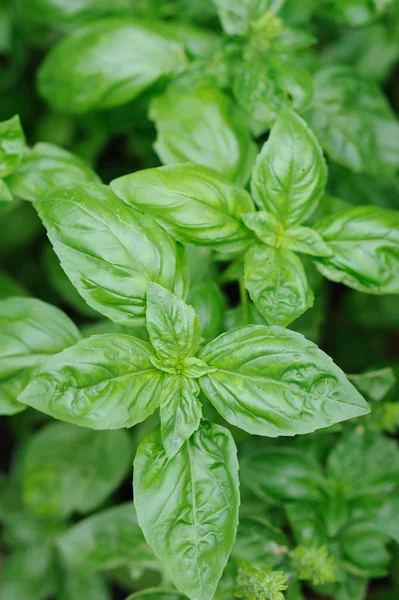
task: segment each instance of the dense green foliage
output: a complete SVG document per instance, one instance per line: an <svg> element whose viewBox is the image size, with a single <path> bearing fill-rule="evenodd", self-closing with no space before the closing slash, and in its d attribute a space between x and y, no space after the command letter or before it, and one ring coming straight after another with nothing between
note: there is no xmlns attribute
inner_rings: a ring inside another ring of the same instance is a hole
<svg viewBox="0 0 399 600"><path fill-rule="evenodd" d="M0 8L0 410L3 426L0 481L0 598L6 600L299 600L397 600L399 555L399 98L395 84L399 71L399 0L4 0Z"/></svg>

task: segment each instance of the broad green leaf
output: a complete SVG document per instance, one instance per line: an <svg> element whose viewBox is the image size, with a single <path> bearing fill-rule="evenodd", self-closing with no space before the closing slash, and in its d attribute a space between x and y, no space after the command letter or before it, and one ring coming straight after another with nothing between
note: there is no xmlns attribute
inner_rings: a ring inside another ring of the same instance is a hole
<svg viewBox="0 0 399 600"><path fill-rule="evenodd" d="M113 429L130 427L146 419L159 405L159 393L163 374L153 366L151 360L155 355L150 344L128 335L102 334L85 339L48 360L38 372L20 397L20 402L33 407L60 420L95 429Z"/></svg>
<svg viewBox="0 0 399 600"><path fill-rule="evenodd" d="M241 215L242 220L248 228L256 234L257 238L265 244L274 248L279 248L282 244L284 237L284 228L282 224L276 216L269 212L262 210L255 212L245 213Z"/></svg>
<svg viewBox="0 0 399 600"><path fill-rule="evenodd" d="M215 5L218 10L219 16L224 30L230 35L244 35L248 33L251 23L261 18L267 11L271 11L277 13L284 3L284 0L213 0Z"/></svg>
<svg viewBox="0 0 399 600"><path fill-rule="evenodd" d="M86 518L73 526L57 539L57 545L61 553L62 558L69 570L77 574L89 574L125 566L132 568L146 568L154 570L159 570L159 563L152 551L145 541L143 534L137 522L137 518L132 503L128 502L107 509Z"/></svg>
<svg viewBox="0 0 399 600"><path fill-rule="evenodd" d="M314 298L313 293L309 286L304 268L299 258L290 250L283 248L273 248L260 243L251 247L245 255L245 285L253 302L269 324L286 326L293 321L313 305Z"/></svg>
<svg viewBox="0 0 399 600"><path fill-rule="evenodd" d="M216 88L205 87L193 90L171 89L151 102L150 117L155 123L158 134L155 149L163 164L172 164L189 162L210 167L232 181L242 185L248 181L256 154L256 147L251 139L249 127L245 113L225 94Z"/></svg>
<svg viewBox="0 0 399 600"><path fill-rule="evenodd" d="M265 563L273 569L284 557L288 552L290 544L287 536L281 530L274 527L267 521L261 517L247 516L241 517L237 532L237 538L233 548L232 555L239 560L247 560L254 563Z"/></svg>
<svg viewBox="0 0 399 600"><path fill-rule="evenodd" d="M70 185L76 185L88 183L100 183L99 177L83 161L71 153L52 144L44 143L37 143L30 151L26 153L20 165L7 180L9 186L15 197L30 201L39 200L56 189Z"/></svg>
<svg viewBox="0 0 399 600"><path fill-rule="evenodd" d="M368 507L381 504L381 500L393 491L397 485L399 466L399 452L396 442L381 435L357 430L348 430L333 448L327 460L327 476L337 484L344 494L347 501Z"/></svg>
<svg viewBox="0 0 399 600"><path fill-rule="evenodd" d="M364 415L369 412L368 405L342 372L324 352L300 334L280 327L268 327L253 325L236 329L221 335L203 349L198 357L217 370L200 379L200 386L221 415L230 423L251 433L273 437L310 432L356 416Z"/></svg>
<svg viewBox="0 0 399 600"><path fill-rule="evenodd" d="M327 174L327 170L322 151L315 136L303 120L290 109L283 107L268 139L258 156L252 175L251 187L254 198L260 209L265 209L275 214L286 227L300 223L307 219L315 209L325 189Z"/></svg>
<svg viewBox="0 0 399 600"><path fill-rule="evenodd" d="M25 505L37 515L56 518L65 518L76 512L82 514L89 512L101 505L120 484L129 467L131 456L131 446L128 434L124 431L96 432L64 423L50 423L30 438L24 459L22 474L22 495Z"/></svg>
<svg viewBox="0 0 399 600"><path fill-rule="evenodd" d="M162 442L167 456L171 458L178 452L185 441L198 429L202 414L201 404L197 397L200 390L198 383L186 377L178 375L172 375L164 377L161 393L160 409L161 429Z"/></svg>
<svg viewBox="0 0 399 600"><path fill-rule="evenodd" d="M359 389L359 391L375 401L381 401L388 393L397 381L394 372L392 368L388 367L382 369L366 371L357 375L348 375L348 377L353 384Z"/></svg>
<svg viewBox="0 0 399 600"><path fill-rule="evenodd" d="M372 524L367 517L366 520L355 521L345 527L340 537L344 561L350 563L349 569L352 568L358 576L374 578L382 577L388 573L390 557L387 547L389 540L388 536L375 530Z"/></svg>
<svg viewBox="0 0 399 600"><path fill-rule="evenodd" d="M328 246L319 233L310 227L298 226L292 226L285 231L282 243L283 246L291 250L315 256L326 256L328 257L333 255L333 251Z"/></svg>
<svg viewBox="0 0 399 600"><path fill-rule="evenodd" d="M200 341L200 326L199 319L193 308L168 290L157 284L150 283L147 290L146 324L151 342L159 359L170 363L174 366L181 364L185 358L194 356L198 349Z"/></svg>
<svg viewBox="0 0 399 600"><path fill-rule="evenodd" d="M4 300L10 297L25 296L29 295L27 291L20 282L15 279L5 271L0 270L0 300Z"/></svg>
<svg viewBox="0 0 399 600"><path fill-rule="evenodd" d="M399 212L371 206L364 206L340 213L322 221L317 226L317 230L332 251L332 256L317 259L317 266L321 273L333 281L340 282L359 291L376 294L399 294Z"/></svg>
<svg viewBox="0 0 399 600"><path fill-rule="evenodd" d="M4 178L14 171L19 165L26 150L26 145L24 133L18 116L15 116L8 120L0 122L0 178Z"/></svg>
<svg viewBox="0 0 399 600"><path fill-rule="evenodd" d="M158 29L148 24L130 19L109 18L100 20L86 26L60 41L47 55L38 72L38 85L40 93L57 111L71 113L82 113L95 109L108 109L124 104L132 100L161 77L170 74L185 62L184 52L181 45L169 39Z"/></svg>
<svg viewBox="0 0 399 600"><path fill-rule="evenodd" d="M32 376L39 365L58 352L76 343L80 336L78 330L70 319L59 309L34 298L11 297L5 300L0 301L0 414L14 414L24 409L24 405L17 402L17 398Z"/></svg>
<svg viewBox="0 0 399 600"><path fill-rule="evenodd" d="M126 202L152 216L177 239L183 242L211 246L219 250L227 252L242 251L248 244L250 236L240 219L240 214L255 210L252 200L247 192L208 168L198 165L182 164L153 169L149 169L121 177L111 182L111 187L116 194Z"/></svg>
<svg viewBox="0 0 399 600"><path fill-rule="evenodd" d="M389 536L399 544L399 494L397 490L394 494L385 499L378 511L377 515L373 521L374 528L383 533Z"/></svg>
<svg viewBox="0 0 399 600"><path fill-rule="evenodd" d="M270 53L266 56L262 55L259 61L253 58L244 62L237 68L233 84L233 91L236 98L241 105L250 115L252 119L252 128L255 134L262 133L273 125L281 108L286 105L298 110L303 110L308 106L312 98L313 92L312 79L310 73L291 58L277 53Z"/></svg>
<svg viewBox="0 0 399 600"><path fill-rule="evenodd" d="M321 470L317 462L305 452L298 448L286 447L270 447L263 450L246 455L241 464L242 477L245 484L261 499L267 502L314 501L320 499L323 483L323 478Z"/></svg>
<svg viewBox="0 0 399 600"><path fill-rule="evenodd" d="M212 281L204 281L197 284L191 288L188 297L188 301L193 307L200 320L201 336L201 341L209 341L217 336L221 332L226 306L226 300L218 285Z"/></svg>
<svg viewBox="0 0 399 600"><path fill-rule="evenodd" d="M289 525L292 531L294 539L297 544L301 544L308 547L320 547L326 544L328 540L325 522L317 504L315 505L314 498L310 501L292 501L287 503L285 507Z"/></svg>
<svg viewBox="0 0 399 600"><path fill-rule="evenodd" d="M379 174L396 170L399 160L399 122L379 87L370 79L363 78L350 67L333 65L323 68L315 74L313 81L314 99L312 106L306 110L305 116L323 147L330 158L353 171Z"/></svg>
<svg viewBox="0 0 399 600"><path fill-rule="evenodd" d="M134 326L144 324L146 303L145 298L148 282L153 281L172 289L180 297L184 292L184 279L182 258L176 245L169 235L150 218L126 205L106 185L88 184L84 186L69 187L55 191L43 201L34 203L47 230L49 238L66 274L90 306L120 324Z"/></svg>
<svg viewBox="0 0 399 600"><path fill-rule="evenodd" d="M177 591L169 590L157 587L153 588L148 588L130 595L125 600L183 600L187 597L185 595L181 594Z"/></svg>
<svg viewBox="0 0 399 600"><path fill-rule="evenodd" d="M15 551L3 558L0 582L0 597L5 600L43 600L51 596L54 590L56 575L53 562L52 549L49 545L43 545L33 546Z"/></svg>
<svg viewBox="0 0 399 600"><path fill-rule="evenodd" d="M96 574L88 576L83 576L79 575L74 572L66 572L60 575L57 582L57 600L70 600L74 598L81 598L85 600L111 600L111 593L107 585L104 580L100 575Z"/></svg>
<svg viewBox="0 0 399 600"><path fill-rule="evenodd" d="M200 427L186 443L173 459L168 459L163 448L159 430L154 430L139 446L134 465L134 495L139 523L149 544L160 559L168 575L179 590L193 600L212 600L218 583L234 542L238 519L239 494L238 489L238 467L234 443L230 433L222 427L203 421Z"/></svg>

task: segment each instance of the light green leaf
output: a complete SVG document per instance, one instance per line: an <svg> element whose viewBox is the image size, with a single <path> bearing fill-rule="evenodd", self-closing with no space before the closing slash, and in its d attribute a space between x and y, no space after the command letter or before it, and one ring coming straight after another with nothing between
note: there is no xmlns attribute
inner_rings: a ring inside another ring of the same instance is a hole
<svg viewBox="0 0 399 600"><path fill-rule="evenodd" d="M20 165L7 180L11 190L15 197L30 201L39 200L56 189L70 185L76 185L88 183L100 183L99 177L81 159L69 152L55 145L46 143L37 143L30 151L26 153Z"/></svg>
<svg viewBox="0 0 399 600"><path fill-rule="evenodd" d="M50 423L31 437L24 458L22 476L22 497L26 506L37 515L49 518L66 518L75 512L84 514L101 505L119 485L126 474L130 464L131 446L128 434L124 431L110 432L96 432L63 423Z"/></svg>
<svg viewBox="0 0 399 600"><path fill-rule="evenodd" d="M218 10L219 16L224 30L230 35L244 35L248 33L251 23L261 18L267 11L271 11L277 13L284 3L284 0L213 0Z"/></svg>
<svg viewBox="0 0 399 600"><path fill-rule="evenodd" d="M155 149L163 164L171 164L189 162L210 167L232 181L242 185L248 181L256 154L256 147L250 136L249 124L245 114L227 95L215 88L205 87L192 90L172 89L152 101L150 109L150 117L155 123L158 134Z"/></svg>
<svg viewBox="0 0 399 600"><path fill-rule="evenodd" d="M309 287L304 268L299 258L290 250L283 248L272 248L262 244L251 246L245 256L245 285L253 302L269 324L286 326L302 314L313 305L314 296L312 291Z"/></svg>
<svg viewBox="0 0 399 600"><path fill-rule="evenodd" d="M152 551L145 541L143 534L138 524L134 506L130 501L102 511L90 516L74 525L58 538L57 544L63 560L68 568L74 573L86 575L100 571L104 571L121 567L144 568L155 570L159 570L159 563Z"/></svg>
<svg viewBox="0 0 399 600"><path fill-rule="evenodd" d="M42 600L51 596L54 590L56 573L54 567L52 549L49 545L42 544L31 546L25 549L20 549L9 554L3 559L0 583L0 594L2 599L11 600Z"/></svg>
<svg viewBox="0 0 399 600"><path fill-rule="evenodd" d="M284 229L283 225L275 215L266 211L262 210L255 212L245 213L240 216L247 227L256 234L257 238L269 246L276 248L280 247L283 241L284 235Z"/></svg>
<svg viewBox="0 0 399 600"><path fill-rule="evenodd" d="M381 401L388 393L397 381L394 372L392 368L388 367L381 369L366 371L360 374L354 375L348 375L348 377L353 384L359 389L359 391L375 401Z"/></svg>
<svg viewBox="0 0 399 600"><path fill-rule="evenodd" d="M150 344L128 335L102 334L85 339L48 360L38 372L20 397L20 402L33 407L60 420L95 429L114 429L132 426L146 419L158 407L160 387L163 374L152 365L151 358L155 356Z"/></svg>
<svg viewBox="0 0 399 600"><path fill-rule="evenodd" d="M316 461L304 451L299 448L285 447L270 447L260 451L251 453L245 456L241 464L242 477L245 485L254 492L256 496L265 501L276 503L294 501L314 501L320 499L323 485L323 476L320 467Z"/></svg>
<svg viewBox="0 0 399 600"><path fill-rule="evenodd" d="M168 459L163 448L159 430L154 430L140 445L136 455L134 473L134 494L139 523L149 544L160 559L167 573L177 588L192 600L212 600L218 583L234 542L238 519L239 494L238 489L238 467L234 443L230 433L222 427L203 421L199 429L186 443L173 459Z"/></svg>
<svg viewBox="0 0 399 600"><path fill-rule="evenodd" d="M57 600L70 600L74 598L81 598L85 600L111 600L111 593L103 578L97 574L91 575L87 577L79 575L74 572L68 572L68 571L59 576L57 588Z"/></svg>
<svg viewBox="0 0 399 600"><path fill-rule="evenodd" d="M171 289L179 296L184 295L185 287L182 258L176 245L169 235L150 218L126 205L106 186L93 184L71 187L55 191L43 201L34 203L47 230L49 238L65 272L83 297L91 307L120 324L134 326L144 324L146 303L145 296L149 282L154 281Z"/></svg>
<svg viewBox="0 0 399 600"><path fill-rule="evenodd" d="M18 116L15 116L8 120L0 122L0 178L4 178L13 172L19 165L26 149L26 143L24 133Z"/></svg>
<svg viewBox="0 0 399 600"><path fill-rule="evenodd" d="M399 122L388 102L377 85L368 78L363 78L352 68L334 65L323 68L315 74L313 81L314 99L312 106L307 110L304 116L311 126L324 149L330 158L356 172L365 172L379 175L383 172L391 172L397 169L399 158Z"/></svg>
<svg viewBox="0 0 399 600"><path fill-rule="evenodd" d="M240 214L255 210L252 200L247 192L210 169L199 165L183 164L145 170L121 177L111 182L111 187L116 194L126 202L152 216L177 239L183 242L211 246L219 250L227 252L240 251L248 245L250 235L240 220Z"/></svg>
<svg viewBox="0 0 399 600"><path fill-rule="evenodd" d="M333 281L340 282L362 292L377 294L399 294L399 212L371 206L363 206L339 213L323 220L317 225L317 229L333 253L331 257L318 258L316 265L321 273Z"/></svg>
<svg viewBox="0 0 399 600"><path fill-rule="evenodd" d="M161 430L162 440L165 451L168 458L172 458L178 452L185 441L198 429L202 414L201 404L198 399L198 395L200 390L198 383L187 377L177 375L164 377L161 394L160 408Z"/></svg>
<svg viewBox="0 0 399 600"><path fill-rule="evenodd" d="M282 243L283 246L291 250L315 256L332 256L333 252L326 243L318 232L309 227L299 226L292 226L285 231Z"/></svg>
<svg viewBox="0 0 399 600"><path fill-rule="evenodd" d="M95 109L106 109L125 104L133 99L161 77L172 73L176 68L185 63L184 52L180 44L166 37L162 29L130 19L109 18L100 20L81 28L58 43L46 57L38 72L38 84L40 93L57 111L69 113L82 113Z"/></svg>
<svg viewBox="0 0 399 600"><path fill-rule="evenodd" d="M17 402L17 398L34 373L38 366L53 355L76 343L80 336L78 330L71 320L59 309L34 298L11 297L0 302L0 414L14 414L24 409L24 405Z"/></svg>
<svg viewBox="0 0 399 600"><path fill-rule="evenodd" d="M251 187L254 198L259 207L275 214L286 227L300 223L307 219L315 209L325 189L327 174L327 170L322 151L315 136L303 120L290 109L283 107L268 139L258 156L252 175Z"/></svg>
<svg viewBox="0 0 399 600"><path fill-rule="evenodd" d="M221 332L226 306L226 300L218 285L212 281L201 281L191 288L187 300L193 307L200 320L201 336L201 341L209 341L215 337Z"/></svg>
<svg viewBox="0 0 399 600"><path fill-rule="evenodd" d="M201 388L224 418L230 423L251 433L273 437L310 432L350 418L368 413L369 408L366 402L331 359L313 343L305 339L301 334L279 327L251 326L236 329L221 335L205 347L198 357L218 370L200 379Z"/></svg>
<svg viewBox="0 0 399 600"><path fill-rule="evenodd" d="M182 363L185 358L194 356L199 347L200 339L200 326L199 319L192 307L158 284L150 283L147 290L146 324L151 342L156 351L157 356L161 361L165 361L176 367Z"/></svg>

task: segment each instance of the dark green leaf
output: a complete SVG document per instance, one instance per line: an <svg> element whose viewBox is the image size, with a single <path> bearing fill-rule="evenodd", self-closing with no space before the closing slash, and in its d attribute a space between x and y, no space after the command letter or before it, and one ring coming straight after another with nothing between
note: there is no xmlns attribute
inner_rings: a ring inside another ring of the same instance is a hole
<svg viewBox="0 0 399 600"><path fill-rule="evenodd" d="M373 400L378 401L382 400L396 383L396 378L393 369L389 367L381 369L366 371L358 375L350 375L349 378L359 390L362 393L369 397Z"/></svg>
<svg viewBox="0 0 399 600"><path fill-rule="evenodd" d="M384 501L379 509L376 517L373 521L373 526L379 531L389 536L399 544L399 493L397 490L393 495L389 497Z"/></svg>
<svg viewBox="0 0 399 600"><path fill-rule="evenodd" d="M232 555L239 560L247 560L254 563L264 563L272 568L279 564L288 552L289 548L289 541L287 536L280 530L274 527L267 521L259 517L245 516L240 518L240 522L237 532L237 538L233 548Z"/></svg>
<svg viewBox="0 0 399 600"><path fill-rule="evenodd" d="M390 557L386 547L389 540L388 536L379 532L374 529L373 524L366 520L352 523L345 528L340 536L340 540L344 556L344 560L349 562L352 570L359 576L375 578L382 577L387 574Z"/></svg>
<svg viewBox="0 0 399 600"><path fill-rule="evenodd" d="M226 429L204 421L196 432L173 459L168 460L163 448L159 430L155 430L140 444L135 461L134 480L135 502L141 527L148 542L160 559L169 576L177 587L192 600L212 600L218 583L234 542L238 518L239 495L238 490L238 467L233 439Z"/></svg>

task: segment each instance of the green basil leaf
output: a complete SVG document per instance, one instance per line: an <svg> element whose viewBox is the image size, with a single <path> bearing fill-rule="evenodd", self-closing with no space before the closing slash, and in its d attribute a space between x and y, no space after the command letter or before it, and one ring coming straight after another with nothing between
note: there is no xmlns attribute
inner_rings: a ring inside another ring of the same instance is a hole
<svg viewBox="0 0 399 600"><path fill-rule="evenodd" d="M218 12L224 30L230 35L245 35L248 31L252 21L255 21L262 17L267 11L271 11L277 13L284 3L284 0L213 0Z"/></svg>
<svg viewBox="0 0 399 600"><path fill-rule="evenodd" d="M355 27L363 26L374 21L385 12L391 3L391 0L380 2L377 0L372 0L369 2L365 2L357 0L335 0L335 3L328 3L321 8L328 19L338 23Z"/></svg>
<svg viewBox="0 0 399 600"><path fill-rule="evenodd" d="M200 320L201 332L201 341L209 341L215 338L221 332L226 308L226 300L218 285L212 281L204 281L197 284L191 288L187 300L193 307Z"/></svg>
<svg viewBox="0 0 399 600"><path fill-rule="evenodd" d="M71 320L59 309L34 298L11 297L0 302L0 414L15 414L24 409L24 405L17 402L17 398L34 373L38 366L54 354L76 343L80 336L78 330Z"/></svg>
<svg viewBox="0 0 399 600"><path fill-rule="evenodd" d="M168 164L190 162L210 167L229 179L243 185L248 181L256 154L256 147L250 136L250 132L245 113L231 101L228 96L216 88L205 87L193 90L171 89L166 93L152 101L150 109L150 117L155 123L158 134L155 149L162 162Z"/></svg>
<svg viewBox="0 0 399 600"><path fill-rule="evenodd" d="M299 226L292 226L285 231L282 243L283 246L291 250L315 256L332 256L333 252L326 243L318 232L309 227Z"/></svg>
<svg viewBox="0 0 399 600"><path fill-rule="evenodd" d="M56 574L54 569L52 549L50 545L41 544L18 550L5 557L2 566L0 585L0 590L1 598L9 600L42 600L51 596L54 591Z"/></svg>
<svg viewBox="0 0 399 600"><path fill-rule="evenodd" d="M132 568L136 567L159 570L159 563L151 549L147 544L138 523L134 508L130 501L107 509L86 518L73 526L57 539L57 544L64 562L71 571L77 574L88 574L117 568L125 566Z"/></svg>
<svg viewBox="0 0 399 600"><path fill-rule="evenodd" d="M368 78L363 78L352 68L334 65L323 68L315 74L313 81L314 93L314 102L304 115L319 139L321 144L330 158L356 172L366 172L381 175L381 172L390 172L397 169L399 158L399 122L377 84Z"/></svg>
<svg viewBox="0 0 399 600"><path fill-rule="evenodd" d="M348 375L348 377L353 384L358 388L360 392L375 401L380 401L385 397L395 384L397 380L394 373L393 369L389 367L381 369L366 371L363 373L356 375Z"/></svg>
<svg viewBox="0 0 399 600"><path fill-rule="evenodd" d="M12 194L7 184L4 180L0 179L0 216L8 206L14 199Z"/></svg>
<svg viewBox="0 0 399 600"><path fill-rule="evenodd" d="M18 116L15 116L8 120L0 122L0 178L4 178L13 172L19 165L26 150L26 143L24 133Z"/></svg>
<svg viewBox="0 0 399 600"><path fill-rule="evenodd" d="M300 223L307 219L315 209L324 191L327 177L327 170L322 151L315 136L303 120L289 109L283 107L268 139L258 156L252 175L251 187L254 198L260 209L265 209L275 214L286 227Z"/></svg>
<svg viewBox="0 0 399 600"><path fill-rule="evenodd" d="M239 560L247 560L254 563L262 563L266 564L272 568L279 564L287 553L290 545L288 538L282 531L274 527L267 521L261 517L245 516L240 518L240 521L237 532L237 538L233 548L232 555Z"/></svg>
<svg viewBox="0 0 399 600"><path fill-rule="evenodd" d="M150 218L129 207L106 186L94 184L55 190L50 197L34 204L47 230L49 238L69 278L90 306L120 324L134 326L145 324L145 298L148 282L154 281L172 289L180 296L184 294L185 282L181 257L173 239Z"/></svg>
<svg viewBox="0 0 399 600"><path fill-rule="evenodd" d="M263 244L258 244L251 247L245 255L245 285L253 302L269 324L286 326L302 314L313 305L314 298L313 293L309 286L304 268L299 258L290 250L283 248L272 248Z"/></svg>
<svg viewBox="0 0 399 600"><path fill-rule="evenodd" d="M234 443L230 433L222 427L203 421L200 427L172 459L168 459L163 448L159 430L154 430L139 446L134 465L134 495L139 523L149 544L160 559L168 575L179 590L191 599L212 600L218 583L234 542L238 519L239 494L238 489L238 467Z"/></svg>
<svg viewBox="0 0 399 600"><path fill-rule="evenodd" d="M146 322L150 340L156 351L158 358L163 361L171 361L175 364L182 362L185 358L194 356L198 349L200 341L200 328L199 319L193 308L177 297L168 290L157 284L149 283L147 292Z"/></svg>
<svg viewBox="0 0 399 600"><path fill-rule="evenodd" d="M116 194L126 202L152 216L177 239L183 242L210 246L225 252L240 251L248 245L250 235L240 220L240 214L254 210L252 199L246 191L235 185L208 168L199 165L184 164L145 170L121 177L111 182L111 187Z"/></svg>
<svg viewBox="0 0 399 600"><path fill-rule="evenodd" d="M20 397L20 401L58 419L93 429L113 429L130 427L146 419L158 407L160 386L163 374L153 366L151 359L155 356L150 344L128 335L102 334L85 339L48 360L38 372Z"/></svg>
<svg viewBox="0 0 399 600"><path fill-rule="evenodd" d="M354 567L355 573L359 576L374 578L384 577L388 572L390 557L387 547L389 540L388 536L375 530L372 523L367 520L363 521L362 520L352 523L345 527L340 537L344 557L344 560L349 562Z"/></svg>
<svg viewBox="0 0 399 600"><path fill-rule="evenodd" d="M87 576L78 575L73 572L68 571L60 574L57 583L57 600L70 600L73 598L83 598L86 600L111 600L110 591L103 577L98 574Z"/></svg>
<svg viewBox="0 0 399 600"><path fill-rule="evenodd" d="M154 588L148 588L132 594L125 599L127 600L185 600L186 596L176 591L163 589L163 588L156 587Z"/></svg>
<svg viewBox="0 0 399 600"><path fill-rule="evenodd" d="M246 455L241 464L242 477L246 486L254 492L256 496L267 502L312 501L320 499L323 482L323 475L317 462L305 452L298 448L284 447L270 447L260 451Z"/></svg>
<svg viewBox="0 0 399 600"><path fill-rule="evenodd" d="M129 9L129 0L85 0L81 0L72 3L68 0L18 0L18 7L23 13L23 17L31 24L40 27L45 27L60 30L66 30L73 25L80 25L93 20L113 14L121 13Z"/></svg>
<svg viewBox="0 0 399 600"><path fill-rule="evenodd" d="M389 536L399 544L399 493L397 490L393 495L387 498L383 503L378 511L377 515L373 521L373 527L379 531Z"/></svg>
<svg viewBox="0 0 399 600"><path fill-rule="evenodd" d="M369 581L368 576L362 577L356 576L351 573L347 576L346 580L339 584L338 585L335 592L336 600L364 600L367 595L367 593L369 586ZM379 597L379 600L390 600L390 597L384 597ZM396 600L393 597L391 600Z"/></svg>
<svg viewBox="0 0 399 600"><path fill-rule="evenodd" d="M101 505L120 484L130 466L131 446L128 434L124 431L95 432L64 423L50 423L31 437L24 457L22 477L22 495L25 505L36 514L50 518L65 518L75 512L86 513Z"/></svg>
<svg viewBox="0 0 399 600"><path fill-rule="evenodd" d="M178 452L185 441L198 429L202 415L202 411L201 404L197 397L200 390L198 383L187 377L177 375L164 377L161 395L160 409L161 431L163 445L167 456L171 458Z"/></svg>
<svg viewBox="0 0 399 600"><path fill-rule="evenodd" d="M267 245L276 248L280 247L282 243L284 235L284 228L281 222L271 213L263 210L255 212L245 213L241 215L242 220L249 229L254 232L259 239Z"/></svg>
<svg viewBox="0 0 399 600"><path fill-rule="evenodd" d="M273 437L310 432L353 417L369 413L369 406L342 372L325 353L298 333L279 327L252 326L236 329L221 335L203 349L198 357L217 370L200 379L200 386L221 415L230 423L251 433Z"/></svg>
<svg viewBox="0 0 399 600"><path fill-rule="evenodd" d="M161 77L172 73L176 68L185 63L184 51L180 45L164 36L156 27L130 19L111 18L99 20L80 29L57 44L46 57L38 73L38 84L40 93L53 107L61 112L74 113L82 113L95 109L106 109L125 104L133 99Z"/></svg>
<svg viewBox="0 0 399 600"><path fill-rule="evenodd" d="M333 448L327 460L327 476L335 482L344 493L347 501L354 502L358 505L363 505L367 508L375 504L380 505L382 499L393 491L397 485L397 475L399 471L399 451L394 440L390 440L380 434L366 433L356 430L348 430Z"/></svg>
<svg viewBox="0 0 399 600"><path fill-rule="evenodd" d="M29 201L39 200L44 196L58 188L70 185L76 185L88 183L100 183L98 176L80 159L71 153L55 145L46 143L38 143L25 155L20 165L12 174L7 181L14 196Z"/></svg>
<svg viewBox="0 0 399 600"><path fill-rule="evenodd" d="M319 258L316 263L320 272L332 281L341 282L359 291L377 294L399 293L399 212L371 206L364 206L340 213L322 221L317 225L317 229L333 253L331 257Z"/></svg>
<svg viewBox="0 0 399 600"><path fill-rule="evenodd" d="M294 538L297 544L302 544L306 546L320 547L326 544L328 540L326 525L317 505L315 506L314 498L310 501L292 501L287 503L285 507L289 525L292 530Z"/></svg>
<svg viewBox="0 0 399 600"><path fill-rule="evenodd" d="M0 269L0 300L4 300L10 297L15 296L27 296L28 292L27 291L22 284L6 272Z"/></svg>

